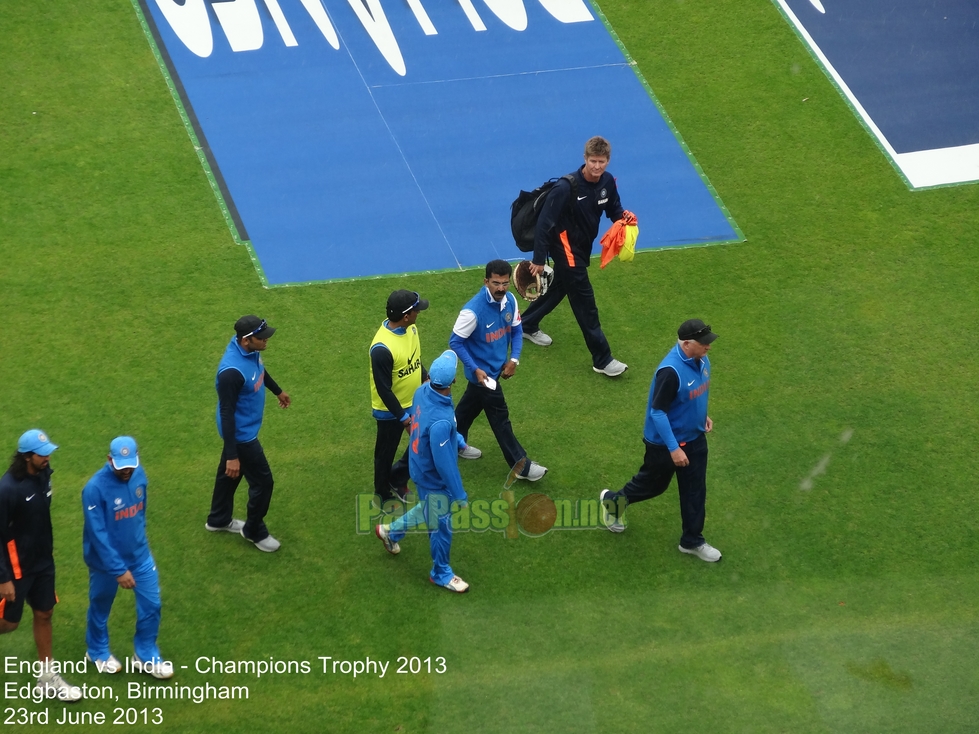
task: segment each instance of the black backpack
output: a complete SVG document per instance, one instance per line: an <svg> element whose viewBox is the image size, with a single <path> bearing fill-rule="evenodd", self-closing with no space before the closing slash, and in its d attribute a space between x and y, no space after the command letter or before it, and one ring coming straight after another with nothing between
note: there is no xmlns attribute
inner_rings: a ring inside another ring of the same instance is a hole
<svg viewBox="0 0 979 734"><path fill-rule="evenodd" d="M576 180L574 174L568 174L559 178L554 178L549 180L530 192L521 190L519 195L511 205L511 229L517 248L523 252L532 252L534 248L535 235L537 222L546 196L560 180L565 179L570 183L571 191L571 196L569 200L569 209L574 213L570 203L576 200L577 188Z"/></svg>

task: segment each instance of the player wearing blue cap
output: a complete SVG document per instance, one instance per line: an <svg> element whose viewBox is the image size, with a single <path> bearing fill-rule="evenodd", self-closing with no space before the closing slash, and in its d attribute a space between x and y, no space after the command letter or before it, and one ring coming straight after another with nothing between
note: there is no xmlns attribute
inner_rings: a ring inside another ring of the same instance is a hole
<svg viewBox="0 0 979 734"><path fill-rule="evenodd" d="M50 509L52 493L50 456L58 448L42 430L32 429L21 436L10 467L0 478L0 602L0 634L12 632L19 626L25 601L31 606L33 613L33 631L40 661L46 665L38 680L41 696L70 702L77 701L82 697L81 689L70 685L61 678L52 655L53 640L52 619L54 605L58 602L55 590L55 565L53 557L53 536Z"/></svg>
<svg viewBox="0 0 979 734"><path fill-rule="evenodd" d="M458 453L466 444L457 431L450 388L455 380L458 359L454 352L447 350L433 362L429 371L430 381L423 384L415 391L412 407L409 452L409 471L418 491L419 502L408 512L390 524L376 526L375 531L389 553L395 555L400 552L399 542L410 528L424 526L428 530L433 566L429 577L432 583L458 593L468 592L469 585L453 572L449 562L452 537L450 508L454 502L467 503L467 498L458 468Z"/></svg>
<svg viewBox="0 0 979 734"><path fill-rule="evenodd" d="M161 612L161 604L157 569L147 541L145 517L148 479L140 463L137 442L130 436L120 436L111 441L106 464L91 478L82 491L84 521L83 540L84 559L89 568L90 586L86 639L86 658L94 662L98 672L117 673L122 666L109 650L108 619L118 588L131 589L135 592L137 617L134 647L133 670L147 673L158 679L167 679L173 676L173 664L162 659L157 643Z"/></svg>

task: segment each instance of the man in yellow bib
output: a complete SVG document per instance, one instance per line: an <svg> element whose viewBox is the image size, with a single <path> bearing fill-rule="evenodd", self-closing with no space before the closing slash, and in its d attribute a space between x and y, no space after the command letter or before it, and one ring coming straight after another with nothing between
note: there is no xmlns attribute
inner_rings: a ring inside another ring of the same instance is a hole
<svg viewBox="0 0 979 734"><path fill-rule="evenodd" d="M402 500L407 496L409 473L407 448L399 460L392 465L403 435L410 430L410 410L415 390L427 379L427 372L422 363L420 345L416 322L419 313L429 307L429 301L422 299L416 291L397 290L389 296L386 309L387 319L381 324L370 346L370 380L372 411L377 423L377 430L374 454L374 491L382 503L397 497Z"/></svg>

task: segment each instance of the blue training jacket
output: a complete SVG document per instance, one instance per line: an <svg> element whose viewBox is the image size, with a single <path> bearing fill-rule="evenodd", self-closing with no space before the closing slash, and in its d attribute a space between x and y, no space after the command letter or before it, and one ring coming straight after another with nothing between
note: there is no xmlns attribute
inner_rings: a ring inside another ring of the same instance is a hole
<svg viewBox="0 0 979 734"><path fill-rule="evenodd" d="M673 436L664 435L656 428L652 403L656 384L655 374L649 392L644 430L644 437L648 442L658 445L664 445L673 452L680 444L692 441L705 432L710 378L710 362L706 356L699 359L687 357L677 343L672 350L666 355L657 368L657 375L662 368L669 368L675 371L679 379L679 386L677 395L666 414Z"/></svg>
<svg viewBox="0 0 979 734"><path fill-rule="evenodd" d="M82 498L84 522L83 537L83 557L89 567L118 577L141 564L149 557L150 551L145 530L145 518L147 478L142 466L136 468L128 482L121 481L114 473L110 464L106 464L91 478L82 491Z"/></svg>
<svg viewBox="0 0 979 734"><path fill-rule="evenodd" d="M260 351L248 353L242 348L234 336L219 363L215 380L215 386L217 390L218 376L227 369L235 369L244 377L245 383L239 394L235 410L235 439L237 443L247 443L257 438L263 420L265 400L265 391L264 386L265 370ZM216 413L216 417L218 433L223 439L219 402Z"/></svg>
<svg viewBox="0 0 979 734"><path fill-rule="evenodd" d="M413 400L409 454L409 473L419 492L419 498L424 499L430 491L447 492L451 501L467 501L458 466L458 449L464 444L456 429L456 422L451 395L441 395L427 381L415 391Z"/></svg>
<svg viewBox="0 0 979 734"><path fill-rule="evenodd" d="M474 373L476 368L483 369L491 378L498 379L509 357L519 359L522 350L523 330L514 294L508 292L502 302L495 302L488 288L484 286L462 309L472 311L478 320L470 337L463 337L453 331L448 344L463 362L465 376L471 382L475 382Z"/></svg>

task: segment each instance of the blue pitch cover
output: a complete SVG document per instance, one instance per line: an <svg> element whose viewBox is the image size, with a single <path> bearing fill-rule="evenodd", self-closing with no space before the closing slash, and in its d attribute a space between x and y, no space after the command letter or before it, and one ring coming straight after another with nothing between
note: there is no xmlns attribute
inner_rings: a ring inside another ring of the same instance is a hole
<svg viewBox="0 0 979 734"><path fill-rule="evenodd" d="M979 4L960 0L796 0L776 0L790 20L912 187L917 188L979 180Z"/></svg>
<svg viewBox="0 0 979 734"><path fill-rule="evenodd" d="M624 205L639 217L639 249L740 240L740 236L592 6L580 0L139 0L148 26L205 153L241 239L250 241L269 285L471 267L497 257L520 258L509 232L509 205L520 189L529 189L580 166L584 142L593 135L607 136L614 149L611 163Z"/></svg>

